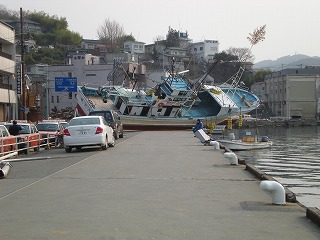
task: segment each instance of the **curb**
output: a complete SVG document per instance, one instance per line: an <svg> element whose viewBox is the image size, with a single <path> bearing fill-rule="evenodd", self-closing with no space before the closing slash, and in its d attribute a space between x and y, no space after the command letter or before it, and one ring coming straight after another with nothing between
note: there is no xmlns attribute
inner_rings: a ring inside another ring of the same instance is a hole
<svg viewBox="0 0 320 240"><path fill-rule="evenodd" d="M262 180L266 180L275 181L277 182L274 178L267 175L259 169L254 166L255 165L249 164L245 164L246 166L245 170L247 170L250 172L259 179ZM296 197L296 195L291 191L285 187L284 186L285 190L286 200L288 202L295 203L297 202Z"/></svg>
<svg viewBox="0 0 320 240"><path fill-rule="evenodd" d="M313 222L320 227L320 210L318 208L312 207L311 208L307 208L306 213L306 217L312 221Z"/></svg>

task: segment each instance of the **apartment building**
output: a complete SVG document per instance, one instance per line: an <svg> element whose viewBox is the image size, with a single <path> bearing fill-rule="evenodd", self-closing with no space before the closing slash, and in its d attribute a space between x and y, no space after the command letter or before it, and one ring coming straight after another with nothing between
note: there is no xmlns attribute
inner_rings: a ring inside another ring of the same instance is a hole
<svg viewBox="0 0 320 240"><path fill-rule="evenodd" d="M203 59L204 60L207 62L214 59L214 55L219 52L219 42L216 40L203 40L205 41L193 43L192 45L191 52L196 59L197 60L199 61Z"/></svg>

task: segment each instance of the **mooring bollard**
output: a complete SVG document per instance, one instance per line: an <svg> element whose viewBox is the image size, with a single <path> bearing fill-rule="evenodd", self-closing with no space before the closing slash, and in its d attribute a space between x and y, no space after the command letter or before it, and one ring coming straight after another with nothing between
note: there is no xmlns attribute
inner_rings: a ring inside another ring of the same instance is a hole
<svg viewBox="0 0 320 240"><path fill-rule="evenodd" d="M273 181L265 180L260 183L260 187L262 190L271 192L272 198L272 203L275 204L280 205L284 205L286 204L285 197L285 190L283 186L279 183L275 181Z"/></svg>
<svg viewBox="0 0 320 240"><path fill-rule="evenodd" d="M220 146L219 142L215 141L210 141L210 145L213 146L214 149L220 149Z"/></svg>
<svg viewBox="0 0 320 240"><path fill-rule="evenodd" d="M232 152L225 152L224 155L224 157L229 159L230 161L230 165L238 165L238 158L236 154Z"/></svg>

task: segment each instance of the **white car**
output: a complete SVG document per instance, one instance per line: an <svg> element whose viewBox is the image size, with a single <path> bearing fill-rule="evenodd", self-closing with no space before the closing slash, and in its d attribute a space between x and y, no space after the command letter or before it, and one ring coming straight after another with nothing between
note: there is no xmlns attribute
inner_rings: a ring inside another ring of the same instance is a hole
<svg viewBox="0 0 320 240"><path fill-rule="evenodd" d="M80 149L86 146L101 146L101 150L106 150L108 146L113 147L115 146L115 140L112 127L111 128L102 116L84 116L80 117L75 117L69 122L68 126L64 131L63 140L64 138L64 147L66 152L70 153L72 150L72 148Z"/></svg>

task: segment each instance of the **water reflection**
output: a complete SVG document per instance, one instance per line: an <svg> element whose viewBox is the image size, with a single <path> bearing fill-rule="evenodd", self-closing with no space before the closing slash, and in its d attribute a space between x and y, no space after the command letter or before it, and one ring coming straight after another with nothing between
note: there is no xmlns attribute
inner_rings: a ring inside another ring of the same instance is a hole
<svg viewBox="0 0 320 240"><path fill-rule="evenodd" d="M280 127L272 128L259 128L258 131L260 136L268 136L274 143L271 149L255 150L240 152L238 152L246 161L253 164L264 172L273 177L282 184L287 187L296 194L298 201L307 207L316 207L320 208L320 151L319 147L320 139L320 126L309 126L307 127L300 127L284 128ZM241 136L245 130L234 130L237 137Z"/></svg>

